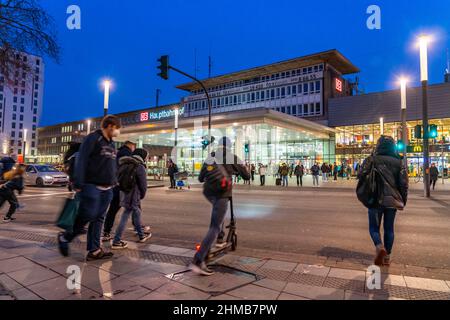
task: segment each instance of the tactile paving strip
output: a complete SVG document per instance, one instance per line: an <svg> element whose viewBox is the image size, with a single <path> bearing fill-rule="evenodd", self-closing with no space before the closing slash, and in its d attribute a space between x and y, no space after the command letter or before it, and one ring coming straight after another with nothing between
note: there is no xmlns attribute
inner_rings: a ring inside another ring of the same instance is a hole
<svg viewBox="0 0 450 320"><path fill-rule="evenodd" d="M316 286L322 287L326 278L324 277L313 275L296 273L292 273L287 279L286 281L288 282L292 282L301 284L305 285Z"/></svg>
<svg viewBox="0 0 450 320"><path fill-rule="evenodd" d="M348 290L359 292L364 292L365 285L365 281L351 280L344 279L329 277L327 277L323 285L325 287L337 289Z"/></svg>
<svg viewBox="0 0 450 320"><path fill-rule="evenodd" d="M390 285L382 285L384 286L380 289L369 290L366 286L365 291L365 292L371 294L388 296L389 297L394 297L404 299L409 299L409 295L408 290L406 287Z"/></svg>
<svg viewBox="0 0 450 320"><path fill-rule="evenodd" d="M409 298L412 300L450 300L450 293L434 291L418 289L408 288Z"/></svg>
<svg viewBox="0 0 450 320"><path fill-rule="evenodd" d="M262 268L260 268L256 273L260 276L262 276L272 280L282 281L286 281L290 275L291 273L292 272L278 270Z"/></svg>
<svg viewBox="0 0 450 320"><path fill-rule="evenodd" d="M190 257L186 257L173 255L140 250L132 249L128 249L121 252L124 256L132 258L138 258L152 261L162 263L167 263L184 266L188 265L192 260ZM17 233L13 232L8 232L12 235L9 237L19 240L23 240L43 243L48 245L57 246L57 241L56 236L54 237L24 232ZM77 239L76 238L71 245L79 248L84 247L84 244Z"/></svg>

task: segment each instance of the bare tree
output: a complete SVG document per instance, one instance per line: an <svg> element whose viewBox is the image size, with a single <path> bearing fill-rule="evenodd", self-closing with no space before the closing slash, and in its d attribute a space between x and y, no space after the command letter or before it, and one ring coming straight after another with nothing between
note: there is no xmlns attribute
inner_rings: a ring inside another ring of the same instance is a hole
<svg viewBox="0 0 450 320"><path fill-rule="evenodd" d="M39 4L37 0L0 0L0 72L4 77L7 86L13 84L18 73L23 72L30 74L30 66L29 62L20 57L20 53L24 52L40 56L48 56L59 63L60 49L56 39L56 29L52 17L47 14Z"/></svg>

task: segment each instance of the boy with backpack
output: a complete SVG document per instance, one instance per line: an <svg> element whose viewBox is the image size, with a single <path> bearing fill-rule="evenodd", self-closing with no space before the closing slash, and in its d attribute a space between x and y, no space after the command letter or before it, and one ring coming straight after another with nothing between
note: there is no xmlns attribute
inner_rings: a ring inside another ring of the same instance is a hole
<svg viewBox="0 0 450 320"><path fill-rule="evenodd" d="M200 182L204 183L203 190L203 194L212 205L211 221L209 229L204 239L201 244L200 249L193 258L190 268L194 273L207 276L212 275L213 271L209 269L205 262L210 249L220 233L221 229L228 207L228 202L232 196L232 175L239 175L246 181L250 180L250 174L240 160L231 152L231 142L228 138L224 137L219 142L219 146L214 157L209 157L203 165L199 178Z"/></svg>
<svg viewBox="0 0 450 320"><path fill-rule="evenodd" d="M145 197L147 189L147 179L146 166L145 164L149 153L143 149L136 149L133 153L131 157L122 157L119 162L118 179L121 196L120 194L121 201L120 205L124 208L119 225L118 225L112 245L112 249L124 249L128 246L127 242L121 240L125 228L130 216L132 216L139 239L138 243L143 243L150 239L153 234L144 232L141 221L141 200Z"/></svg>
<svg viewBox="0 0 450 320"><path fill-rule="evenodd" d="M376 255L373 263L378 266L389 266L391 262L391 254L394 242L394 224L397 210L403 210L407 203L408 189L408 175L407 170L400 156L397 151L396 144L393 138L388 136L381 136L377 143L376 149L373 155L365 160L358 175L357 198L368 208L369 222L369 229L370 235L376 248ZM382 241L380 231L382 218L384 229L384 241Z"/></svg>
<svg viewBox="0 0 450 320"><path fill-rule="evenodd" d="M19 206L19 204L15 193L16 189L20 195L23 192L24 186L23 176L25 172L24 166L21 165L17 168L10 171L5 175L6 183L0 185L0 209L7 200L10 205L10 207L6 215L3 220L4 223L10 222L16 219L12 217L16 211Z"/></svg>

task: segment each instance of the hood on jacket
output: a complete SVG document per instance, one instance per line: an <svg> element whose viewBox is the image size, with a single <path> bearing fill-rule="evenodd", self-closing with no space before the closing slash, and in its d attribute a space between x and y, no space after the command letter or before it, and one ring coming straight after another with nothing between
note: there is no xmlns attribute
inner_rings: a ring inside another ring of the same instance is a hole
<svg viewBox="0 0 450 320"><path fill-rule="evenodd" d="M392 137L388 136L381 136L378 141L377 144L375 151L375 155L383 155L390 156L396 158L400 158L400 156L397 151L397 147L395 141Z"/></svg>
<svg viewBox="0 0 450 320"><path fill-rule="evenodd" d="M128 164L140 164L145 165L145 163L143 159L139 156L137 155L133 155L135 156L126 156L122 157L119 161L119 165Z"/></svg>

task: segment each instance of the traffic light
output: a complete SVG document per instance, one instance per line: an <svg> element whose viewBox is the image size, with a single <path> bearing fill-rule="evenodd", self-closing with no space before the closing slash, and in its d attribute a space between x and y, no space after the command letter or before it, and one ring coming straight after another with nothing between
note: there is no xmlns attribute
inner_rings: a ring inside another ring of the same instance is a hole
<svg viewBox="0 0 450 320"><path fill-rule="evenodd" d="M438 137L438 130L437 125L432 124L431 126L430 124L429 137L433 139L434 139Z"/></svg>
<svg viewBox="0 0 450 320"><path fill-rule="evenodd" d="M207 148L210 144L214 143L215 139L216 138L212 136L211 139L211 141L209 141L208 136L203 136L202 139L202 146L203 150L207 149Z"/></svg>
<svg viewBox="0 0 450 320"><path fill-rule="evenodd" d="M397 145L397 151L401 153L403 153L405 149L405 142L404 144L403 140L398 140Z"/></svg>
<svg viewBox="0 0 450 320"><path fill-rule="evenodd" d="M414 135L415 139L422 139L422 125L416 125L414 131Z"/></svg>
<svg viewBox="0 0 450 320"><path fill-rule="evenodd" d="M249 144L245 144L244 146L244 150L247 155L250 151L250 145Z"/></svg>
<svg viewBox="0 0 450 320"><path fill-rule="evenodd" d="M162 72L158 73L158 76L165 80L168 80L169 76L169 56L167 55L163 55L157 60L160 64L158 67L158 68Z"/></svg>

